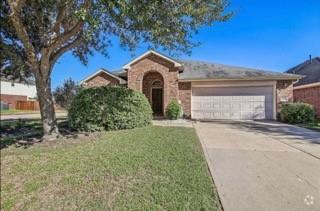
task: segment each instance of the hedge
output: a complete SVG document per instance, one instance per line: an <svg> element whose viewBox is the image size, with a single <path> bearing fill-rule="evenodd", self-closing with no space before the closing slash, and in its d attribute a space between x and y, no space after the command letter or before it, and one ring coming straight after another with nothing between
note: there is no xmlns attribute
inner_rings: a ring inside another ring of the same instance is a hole
<svg viewBox="0 0 320 211"><path fill-rule="evenodd" d="M282 105L280 113L280 119L281 121L293 124L300 124L311 123L315 121L315 112L313 106L310 105L306 103L287 103Z"/></svg>
<svg viewBox="0 0 320 211"><path fill-rule="evenodd" d="M74 129L84 131L107 130L111 130L128 129L145 126L150 124L152 119L152 110L148 101L142 93L122 87L112 86L106 87L99 87L84 89L75 97L71 105L68 115L69 126Z"/></svg>

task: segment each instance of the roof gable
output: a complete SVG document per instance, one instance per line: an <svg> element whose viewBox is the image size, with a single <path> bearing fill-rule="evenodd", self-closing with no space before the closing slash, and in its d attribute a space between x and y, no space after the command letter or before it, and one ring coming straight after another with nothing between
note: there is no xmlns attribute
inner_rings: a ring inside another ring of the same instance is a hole
<svg viewBox="0 0 320 211"><path fill-rule="evenodd" d="M302 63L295 66L286 71L288 73L292 73L297 74L305 76L294 85L297 86L304 85L313 83L320 82L320 57L316 57L309 60L307 60Z"/></svg>
<svg viewBox="0 0 320 211"><path fill-rule="evenodd" d="M118 80L120 84L126 84L126 81L123 79L117 76L106 70L102 68L99 69L99 70L92 74L87 77L81 81L80 80L80 85L93 78L98 75L102 73L104 73Z"/></svg>
<svg viewBox="0 0 320 211"><path fill-rule="evenodd" d="M160 57L174 64L175 67L181 67L182 65L182 64L175 60L171 58L161 54L153 50L150 50L148 51L136 58L130 62L123 66L123 69L130 69L132 64L133 64L142 59L152 54Z"/></svg>

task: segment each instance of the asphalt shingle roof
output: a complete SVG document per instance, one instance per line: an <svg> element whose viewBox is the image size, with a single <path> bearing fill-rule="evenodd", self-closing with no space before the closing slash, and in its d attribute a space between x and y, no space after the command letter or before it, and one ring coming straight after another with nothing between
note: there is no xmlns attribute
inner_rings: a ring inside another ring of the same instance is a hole
<svg viewBox="0 0 320 211"><path fill-rule="evenodd" d="M286 71L288 73L297 74L305 76L297 82L294 86L304 85L312 83L320 82L320 57L316 57L311 60L306 60L306 61Z"/></svg>
<svg viewBox="0 0 320 211"><path fill-rule="evenodd" d="M262 70L250 68L239 67L226 65L194 61L181 61L183 64L183 72L179 74L179 79L183 80L206 79L294 79L300 78L298 75L285 73L275 72Z"/></svg>

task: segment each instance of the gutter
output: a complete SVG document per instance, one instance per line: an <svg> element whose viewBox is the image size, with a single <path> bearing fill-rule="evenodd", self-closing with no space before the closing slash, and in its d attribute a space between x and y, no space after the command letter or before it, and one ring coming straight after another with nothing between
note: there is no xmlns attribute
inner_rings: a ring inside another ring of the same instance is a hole
<svg viewBox="0 0 320 211"><path fill-rule="evenodd" d="M316 82L314 83L303 85L293 87L294 90L302 89L306 88L310 88L320 86L320 82Z"/></svg>
<svg viewBox="0 0 320 211"><path fill-rule="evenodd" d="M292 77L274 78L233 78L227 79L229 78L213 79L207 78L201 79L197 78L183 79L178 79L178 81L185 82L202 81L242 81L240 80L247 81L264 81L269 80L267 81L274 80L298 80L302 78L302 76L298 75L296 76L298 77Z"/></svg>

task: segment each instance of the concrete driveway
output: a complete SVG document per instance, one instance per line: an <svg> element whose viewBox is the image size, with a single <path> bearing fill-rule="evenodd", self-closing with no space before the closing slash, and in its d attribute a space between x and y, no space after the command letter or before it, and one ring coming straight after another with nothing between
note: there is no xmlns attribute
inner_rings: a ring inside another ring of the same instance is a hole
<svg viewBox="0 0 320 211"><path fill-rule="evenodd" d="M233 210L241 211L258 210L288 210L292 211L297 210L320 210L320 133L306 129L275 122L234 121L232 122L201 122L194 125L202 144L208 164L219 194L224 210L228 211Z"/></svg>

